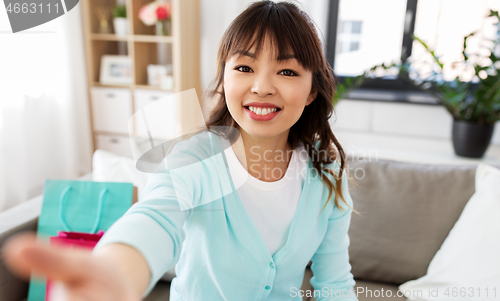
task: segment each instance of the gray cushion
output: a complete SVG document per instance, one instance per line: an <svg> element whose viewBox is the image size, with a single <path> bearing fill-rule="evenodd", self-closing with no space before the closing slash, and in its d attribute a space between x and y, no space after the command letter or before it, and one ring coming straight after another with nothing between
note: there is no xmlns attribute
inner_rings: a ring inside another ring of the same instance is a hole
<svg viewBox="0 0 500 301"><path fill-rule="evenodd" d="M476 165L444 165L408 163L385 160L373 160L349 158L348 169L354 182L349 182L351 196L354 202L354 209L360 212L361 216L353 213L349 233L351 241L349 249L353 275L357 279L399 284L425 275L429 264L459 217L465 205L474 192L474 181Z"/></svg>

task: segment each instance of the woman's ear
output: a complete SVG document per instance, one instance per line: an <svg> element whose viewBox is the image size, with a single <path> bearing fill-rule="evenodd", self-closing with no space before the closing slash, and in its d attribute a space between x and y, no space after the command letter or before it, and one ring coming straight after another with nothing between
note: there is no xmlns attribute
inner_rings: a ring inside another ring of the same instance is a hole
<svg viewBox="0 0 500 301"><path fill-rule="evenodd" d="M313 92L310 94L306 103L306 107L307 106L313 102L316 98L318 93L316 90L315 92Z"/></svg>

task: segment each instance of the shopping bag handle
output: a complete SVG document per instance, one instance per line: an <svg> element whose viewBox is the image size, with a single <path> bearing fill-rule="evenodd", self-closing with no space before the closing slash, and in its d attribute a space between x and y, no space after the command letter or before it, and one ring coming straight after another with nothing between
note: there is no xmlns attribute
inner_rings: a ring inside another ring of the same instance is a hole
<svg viewBox="0 0 500 301"><path fill-rule="evenodd" d="M59 218L61 222L63 225L65 231L71 231L65 220L63 216L65 202L64 201L65 197L67 194L72 188L71 186L67 186L62 193L60 197L59 212ZM99 198L97 217L95 221L94 225L90 233L96 233L98 225L99 225L102 215L103 200L108 190L109 189L105 188L101 190Z"/></svg>

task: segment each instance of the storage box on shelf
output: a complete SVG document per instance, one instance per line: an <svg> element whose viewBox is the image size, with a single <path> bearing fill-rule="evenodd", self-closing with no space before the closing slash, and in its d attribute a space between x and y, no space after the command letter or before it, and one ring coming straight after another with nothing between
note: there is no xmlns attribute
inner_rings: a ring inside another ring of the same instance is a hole
<svg viewBox="0 0 500 301"><path fill-rule="evenodd" d="M97 135L96 140L96 148L106 150L120 156L132 158L132 154L131 149L129 138L125 136L113 135Z"/></svg>
<svg viewBox="0 0 500 301"><path fill-rule="evenodd" d="M105 88L93 87L91 91L93 123L94 131L101 132L115 133L117 134L128 135L128 122L129 118L132 114L132 95L129 89Z"/></svg>
<svg viewBox="0 0 500 301"><path fill-rule="evenodd" d="M87 69L94 142L94 149L101 148L124 155L130 153L130 143L125 143L129 133L129 118L140 108L165 96L190 89L195 88L199 97L201 97L199 61L199 39L199 0L170 0L172 9L170 35L166 36L155 36L155 26L145 26L138 17L139 9L153 0L125 0L127 10L128 36L118 36L112 33L101 33L99 29L99 19L96 13L99 9L106 11L111 14L111 9L116 4L115 0L91 0L82 2ZM128 55L132 61L132 85L103 84L100 80L101 59L103 55ZM148 85L147 65L168 65L172 65L173 88L167 90L157 86ZM132 123L133 136L137 131L136 126ZM112 30L112 19L110 14L108 22Z"/></svg>

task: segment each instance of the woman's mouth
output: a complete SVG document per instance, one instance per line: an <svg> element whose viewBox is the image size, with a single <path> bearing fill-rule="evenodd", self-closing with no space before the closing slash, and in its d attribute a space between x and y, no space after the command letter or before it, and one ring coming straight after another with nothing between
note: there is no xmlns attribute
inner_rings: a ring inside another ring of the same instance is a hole
<svg viewBox="0 0 500 301"><path fill-rule="evenodd" d="M246 112L249 116L251 118L254 120L259 121L267 121L273 119L281 110L281 109L273 107L266 107L248 106L244 106Z"/></svg>

